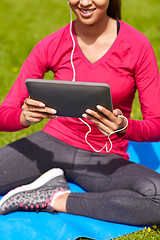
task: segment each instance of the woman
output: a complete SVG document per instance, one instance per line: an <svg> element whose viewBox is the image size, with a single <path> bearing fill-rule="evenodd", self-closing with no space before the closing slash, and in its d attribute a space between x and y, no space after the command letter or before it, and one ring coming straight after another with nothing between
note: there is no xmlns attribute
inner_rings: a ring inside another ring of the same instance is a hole
<svg viewBox="0 0 160 240"><path fill-rule="evenodd" d="M1 162L1 194L17 186L30 183L47 170L51 169L34 182L16 189L7 194L0 202L0 213L4 214L19 210L32 210L53 212L58 211L91 217L107 221L137 225L154 224L160 223L160 215L159 211L160 203L160 175L154 171L138 164L127 161L129 157L127 153L128 140L139 141L160 141L160 110L155 103L160 101L160 78L157 63L151 46L146 37L130 26L120 20L120 1L108 0L68 0L69 4L76 17L70 32L70 25L66 26L42 40L37 44L23 65L20 74L11 90L1 106L0 113L0 131L15 131L25 128L46 118L51 119L41 131L4 147L0 150ZM25 83L26 78L42 78L47 70L53 70L55 80L66 80L70 81L74 79L74 69L76 73L75 81L101 82L110 84L114 109L113 113L101 106L96 106L100 113L87 109L83 116L92 129L85 142L85 138L88 128L80 119L60 117L56 117L56 109L47 108L44 104L29 98ZM136 89L138 89L140 102L144 119L140 121L130 119L131 108ZM87 191L86 193L71 193L63 175L66 179L79 185ZM111 136L113 147L109 150L103 146L109 146L108 136Z"/></svg>

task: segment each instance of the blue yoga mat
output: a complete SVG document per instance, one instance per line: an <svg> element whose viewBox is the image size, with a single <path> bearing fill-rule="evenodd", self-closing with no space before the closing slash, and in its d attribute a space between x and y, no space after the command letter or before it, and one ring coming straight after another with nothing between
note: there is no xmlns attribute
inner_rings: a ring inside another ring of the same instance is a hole
<svg viewBox="0 0 160 240"><path fill-rule="evenodd" d="M3 240L23 240L21 239L28 240L74 240L79 237L85 237L97 240L103 240L116 238L142 229L142 227L124 225L122 224L111 223L89 218L81 216L77 216L63 213L54 214L44 213L35 214L37 213L18 212L14 212L5 216L0 216L0 239ZM130 155L130 160L144 165L153 169L160 172L160 143L140 143L130 142L128 152ZM74 184L69 183L72 192L83 192L83 190Z"/></svg>

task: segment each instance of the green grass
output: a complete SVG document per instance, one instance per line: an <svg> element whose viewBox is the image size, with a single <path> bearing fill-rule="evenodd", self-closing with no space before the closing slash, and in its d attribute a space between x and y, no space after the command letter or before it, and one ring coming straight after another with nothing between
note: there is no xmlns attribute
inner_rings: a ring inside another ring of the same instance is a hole
<svg viewBox="0 0 160 240"><path fill-rule="evenodd" d="M1 24L0 31L0 81L1 85L0 90L0 103L2 102L18 75L22 64L36 43L42 38L58 29L69 22L69 8L66 0L49 0L45 1L41 0L25 0L21 1L7 0L0 0L0 20ZM122 19L146 35L152 44L156 55L159 67L160 67L160 16L159 12L160 8L160 0L139 0L135 1L129 0L122 0L123 4L122 9ZM32 133L42 128L46 121L42 122L42 123L31 126L29 129L18 132L10 133L0 133L0 147L20 138ZM151 229L150 233L148 229L126 236L119 238L119 240L140 239L160 239L159 235L160 227L156 229ZM142 118L137 96L136 97L132 112L132 118L136 119L140 119ZM49 73L44 77L51 78L53 74Z"/></svg>
<svg viewBox="0 0 160 240"><path fill-rule="evenodd" d="M154 225L154 226L143 229L145 230L140 230L134 233L126 235L127 236L120 237L113 240L159 240L160 238L160 226L158 226ZM76 239L77 240L93 240L95 239L81 238L83 237ZM103 239L106 240L108 239ZM97 238L96 240L98 240Z"/></svg>

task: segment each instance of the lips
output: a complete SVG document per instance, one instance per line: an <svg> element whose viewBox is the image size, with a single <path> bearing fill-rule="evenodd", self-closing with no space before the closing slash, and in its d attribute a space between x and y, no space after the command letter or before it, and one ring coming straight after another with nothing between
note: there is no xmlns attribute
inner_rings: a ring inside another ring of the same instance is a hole
<svg viewBox="0 0 160 240"><path fill-rule="evenodd" d="M95 7L94 9L86 9L78 8L80 12L83 17L91 17L94 11L95 11Z"/></svg>
<svg viewBox="0 0 160 240"><path fill-rule="evenodd" d="M86 13L90 13L94 11L96 9L88 9L90 10L86 9L88 10L82 9L79 10L82 11L82 12L88 14Z"/></svg>

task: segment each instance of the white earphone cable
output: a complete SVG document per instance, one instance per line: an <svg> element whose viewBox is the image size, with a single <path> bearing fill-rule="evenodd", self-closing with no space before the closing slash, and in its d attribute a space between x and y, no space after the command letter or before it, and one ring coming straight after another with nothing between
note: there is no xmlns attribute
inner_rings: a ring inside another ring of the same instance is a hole
<svg viewBox="0 0 160 240"><path fill-rule="evenodd" d="M75 42L72 31L72 11L70 7L70 34L73 44L73 46L71 54L71 64L73 72L73 77L72 81L75 82L75 80L76 74L74 65L73 60L73 56L75 49Z"/></svg>
<svg viewBox="0 0 160 240"><path fill-rule="evenodd" d="M105 148L106 148L106 152L108 153L112 150L112 146L113 146L112 142L110 138L110 136L121 131L125 130L127 128L128 124L128 120L125 116L121 115L117 116L119 117L123 117L122 118L126 119L127 123L123 128L119 129L116 129L118 130L112 132L107 136L108 138L109 144L110 142L110 147L108 151L107 141L105 144L100 150L95 149L90 143L89 144L87 137L88 139L88 135L91 131L91 128L89 124L81 118L79 118L85 125L86 123L86 125L89 129L89 130L85 135L85 140L88 145L96 152L99 153L103 151L104 149Z"/></svg>

